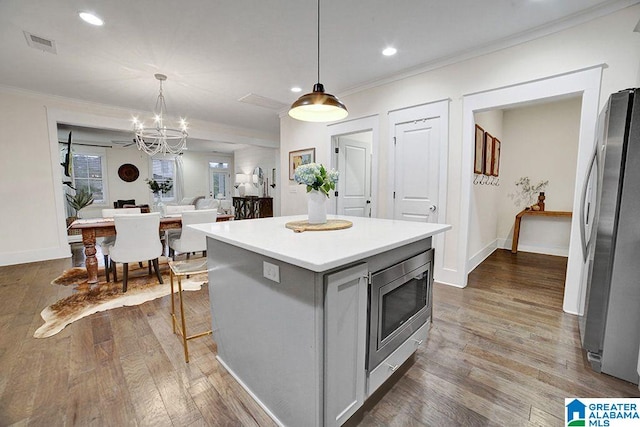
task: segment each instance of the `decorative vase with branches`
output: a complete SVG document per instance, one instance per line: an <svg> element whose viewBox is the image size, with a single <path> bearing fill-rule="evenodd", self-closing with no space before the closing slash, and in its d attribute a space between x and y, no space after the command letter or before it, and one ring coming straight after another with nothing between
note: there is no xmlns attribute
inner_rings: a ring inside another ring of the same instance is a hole
<svg viewBox="0 0 640 427"><path fill-rule="evenodd" d="M537 198L539 193L545 190L549 183L549 180L542 180L532 186L529 176L519 178L519 180L515 182L516 189L514 193L508 194L508 197L512 199L517 207L525 206L526 207L531 206Z"/></svg>
<svg viewBox="0 0 640 427"><path fill-rule="evenodd" d="M150 189L155 196L159 197L160 193L165 194L171 191L173 187L173 183L171 179L160 181L145 179Z"/></svg>
<svg viewBox="0 0 640 427"><path fill-rule="evenodd" d="M171 179L160 181L146 179L147 184L154 195L154 210L164 215L164 204L162 201L161 194L166 194L171 191L173 187L173 183Z"/></svg>

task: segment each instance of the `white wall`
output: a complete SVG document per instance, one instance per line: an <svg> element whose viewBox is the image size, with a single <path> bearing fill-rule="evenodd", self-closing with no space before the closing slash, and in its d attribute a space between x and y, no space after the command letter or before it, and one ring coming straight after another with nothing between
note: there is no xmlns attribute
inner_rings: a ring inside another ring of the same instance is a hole
<svg viewBox="0 0 640 427"><path fill-rule="evenodd" d="M503 122L504 137L503 142L502 182L499 202L496 207L499 214L498 234L503 240L501 247L510 249L513 235L514 217L525 206L517 207L508 195L514 193L516 189L515 183L520 177L528 176L533 184L546 180L550 182L545 191L545 210L554 211L572 211L573 207L581 106L581 98L575 97L570 99L525 107L505 110ZM527 217L522 220L519 243L519 250L565 256L568 254L571 222L569 218L551 218Z"/></svg>
<svg viewBox="0 0 640 427"><path fill-rule="evenodd" d="M125 148L103 148L106 158L106 171L108 198L105 204L101 205L95 203L86 208L81 211L81 217L86 218L97 217L101 217L101 208L113 208L113 202L119 199L135 199L137 204L152 204L152 195L145 180L149 177L150 164L149 163L149 156L133 147ZM120 179L118 175L118 168L124 163L129 163L135 165L138 169L140 174L137 180L130 182L126 182ZM81 151L83 147L72 148L77 151Z"/></svg>
<svg viewBox="0 0 640 427"><path fill-rule="evenodd" d="M101 208L113 208L113 202L119 199L135 199L137 204L148 204L152 206L153 196L146 181L151 175L151 157L132 146L127 148L116 147L103 149L106 154L107 170L108 200L104 205L93 204L81 211L82 218L101 217ZM183 164L183 184L184 191L182 199L191 202L196 196L209 196L209 161L231 162L230 173L233 169L232 155L216 155L208 153L186 151L181 157ZM138 179L132 182L125 182L119 178L117 172L119 167L126 163L134 164L141 174ZM79 146L73 150L83 150ZM176 205L182 200L175 200Z"/></svg>
<svg viewBox="0 0 640 427"><path fill-rule="evenodd" d="M315 161L328 167L331 163L330 158L331 141L327 127L323 124L297 121L286 116L281 119L280 136L281 134L280 163L282 167L282 172L279 177L279 182L281 189L281 199L280 206L282 215L303 214L307 212L306 188L289 179L289 152L315 147Z"/></svg>
<svg viewBox="0 0 640 427"><path fill-rule="evenodd" d="M200 196L210 196L210 187L209 162L225 162L229 163L229 180L230 192L225 196L228 198L232 197L235 189L233 186L233 154L221 154L186 151L182 156L184 184L184 199L191 200Z"/></svg>
<svg viewBox="0 0 640 427"><path fill-rule="evenodd" d="M467 254L468 258L471 271L496 249L498 237L498 211L497 206L501 187L480 183L474 184L470 202L471 214ZM503 110L494 110L475 114L475 123L482 127L488 133L497 138L504 144L503 133ZM499 175L503 175L503 171L500 167Z"/></svg>
<svg viewBox="0 0 640 427"><path fill-rule="evenodd" d="M0 125L3 131L0 135L0 196L3 206L0 228L3 244L0 250L0 266L70 256L69 246L67 241L61 172L55 120L60 117L71 118L67 123L92 127L123 130L130 130L130 117L141 112L67 99L4 87L0 87ZM247 129L239 129L212 123L190 120L190 134L193 138L277 146L278 136ZM117 171L119 160L108 168ZM142 176L148 170L138 165ZM144 194L135 190L136 200ZM130 163L136 164L138 160L134 158Z"/></svg>
<svg viewBox="0 0 640 427"><path fill-rule="evenodd" d="M270 185L274 183L272 176L272 170L276 169L276 188L268 187L268 195L274 198L273 202L274 208L274 216L280 216L280 194L279 177L281 174L281 169L279 163L279 150L270 148L252 147L253 148L239 149L234 152L235 173L241 173L249 175L253 174L254 169L259 166L263 171L265 182L267 178ZM263 196L263 188L254 186L252 183L245 184L246 195ZM233 195L238 195L236 191Z"/></svg>
<svg viewBox="0 0 640 427"><path fill-rule="evenodd" d="M458 235L460 228L461 195L463 95L522 83L606 63L603 73L600 104L604 104L609 94L624 88L640 85L638 74L640 62L640 35L632 32L640 14L640 6L636 5L612 14L545 37L488 54L341 97L350 112L350 119L378 114L381 142L390 136L386 119L388 111L447 98L451 99L450 109L447 220L454 228L445 234L444 268L460 271L465 271L466 256L459 258L458 253L467 249L458 247ZM329 160L330 144L325 125L298 122L283 114L281 121L281 164L287 164L289 151L316 146L316 160L325 163ZM389 158L387 144L381 143L379 147L379 169L373 172L378 183L379 217L385 217L390 206L385 205L388 178L387 174ZM282 211L284 215L305 213L304 191L282 191ZM285 174L280 180L284 187L289 183Z"/></svg>

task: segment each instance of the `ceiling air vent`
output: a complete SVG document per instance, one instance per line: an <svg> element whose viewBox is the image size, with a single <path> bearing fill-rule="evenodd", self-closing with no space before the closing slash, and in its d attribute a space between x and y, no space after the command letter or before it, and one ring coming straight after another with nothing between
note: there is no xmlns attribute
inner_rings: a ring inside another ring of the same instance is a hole
<svg viewBox="0 0 640 427"><path fill-rule="evenodd" d="M55 41L44 38L30 33L24 30L24 34L27 41L27 44L31 47L39 50L48 52L53 54L57 54L56 48Z"/></svg>
<svg viewBox="0 0 640 427"><path fill-rule="evenodd" d="M289 105L279 101L269 98L255 94L251 93L242 97L237 101L261 107L278 111Z"/></svg>

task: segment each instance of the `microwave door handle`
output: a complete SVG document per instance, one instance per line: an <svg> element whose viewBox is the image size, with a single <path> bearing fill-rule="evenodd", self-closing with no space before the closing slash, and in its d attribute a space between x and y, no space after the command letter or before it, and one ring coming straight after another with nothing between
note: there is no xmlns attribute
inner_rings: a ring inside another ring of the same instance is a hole
<svg viewBox="0 0 640 427"><path fill-rule="evenodd" d="M586 201L587 193L589 186L589 179L595 165L596 171L595 177L597 184L597 190L599 190L599 173L598 150L597 144L591 157L583 185L581 196L580 209L580 218L579 225L581 242L581 246L584 262L586 262L588 257L588 249L589 241L587 241L586 230L587 221L588 221L589 210L587 210ZM596 194L600 193L596 190ZM585 219L585 213L587 216Z"/></svg>
<svg viewBox="0 0 640 427"><path fill-rule="evenodd" d="M422 280L426 275L428 271L428 270L425 269L425 270L415 276L414 277L415 280Z"/></svg>

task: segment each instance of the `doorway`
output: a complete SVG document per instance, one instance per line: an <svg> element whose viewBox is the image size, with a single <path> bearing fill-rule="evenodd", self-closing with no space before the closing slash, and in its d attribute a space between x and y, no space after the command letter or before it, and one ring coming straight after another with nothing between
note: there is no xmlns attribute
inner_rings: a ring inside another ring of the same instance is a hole
<svg viewBox="0 0 640 427"><path fill-rule="evenodd" d="M438 223L438 199L440 171L439 153L440 149L440 137L441 117L435 117L396 124L394 131L394 161L393 218L401 220Z"/></svg>
<svg viewBox="0 0 640 427"><path fill-rule="evenodd" d="M490 143L497 139L500 145L499 169L491 169L492 176L476 174L470 200L471 212L468 251L468 266L470 273L497 249L512 250L515 217L523 210L533 205L546 212L539 215L528 215L522 219L522 225L519 229L518 253L525 252L557 256L567 259L570 241L571 213L573 205L582 98L576 95L541 102L527 103L502 109L495 109L475 114L476 124L485 132ZM540 191L547 195L542 209L538 204Z"/></svg>
<svg viewBox="0 0 640 427"><path fill-rule="evenodd" d="M336 197L330 199L332 203L331 210L337 214L354 216L377 217L377 205L376 201L377 187L377 176L373 174L378 170L377 164L378 132L378 116L374 115L329 125L328 129L331 142L331 167L339 171L339 177Z"/></svg>
<svg viewBox="0 0 640 427"><path fill-rule="evenodd" d="M389 155L387 193L387 218L446 223L447 188L448 183L449 117L449 105L450 101L447 99L426 104L390 111L388 124L390 136L387 149ZM433 236L434 258L434 277L437 282L448 284L455 284L455 270L443 266L447 243L447 233Z"/></svg>
<svg viewBox="0 0 640 427"><path fill-rule="evenodd" d="M475 130L474 113L533 101L560 97L573 94L582 94L582 99L578 154L574 195L578 193L582 186L595 138L595 132L599 107L599 101L602 72L602 64L590 68L517 85L464 96L463 118L462 171L460 222L458 261L458 281L463 287L467 284L469 269L467 257L470 220L471 220L470 201L473 183L473 156L475 144ZM580 291L585 269L579 242L579 229L578 218L573 216L571 226L571 236L567 269L563 311L574 314L580 314L583 305L580 299ZM579 211L579 197L574 197L573 212Z"/></svg>
<svg viewBox="0 0 640 427"><path fill-rule="evenodd" d="M372 130L335 136L331 139L335 158L334 164L339 174L338 184L335 195L336 200L335 213L341 215L364 217L371 217L371 163L372 141Z"/></svg>
<svg viewBox="0 0 640 427"><path fill-rule="evenodd" d="M232 158L222 157L209 161L209 194L211 198L224 199L230 199L232 195L231 192L231 170L233 170Z"/></svg>

